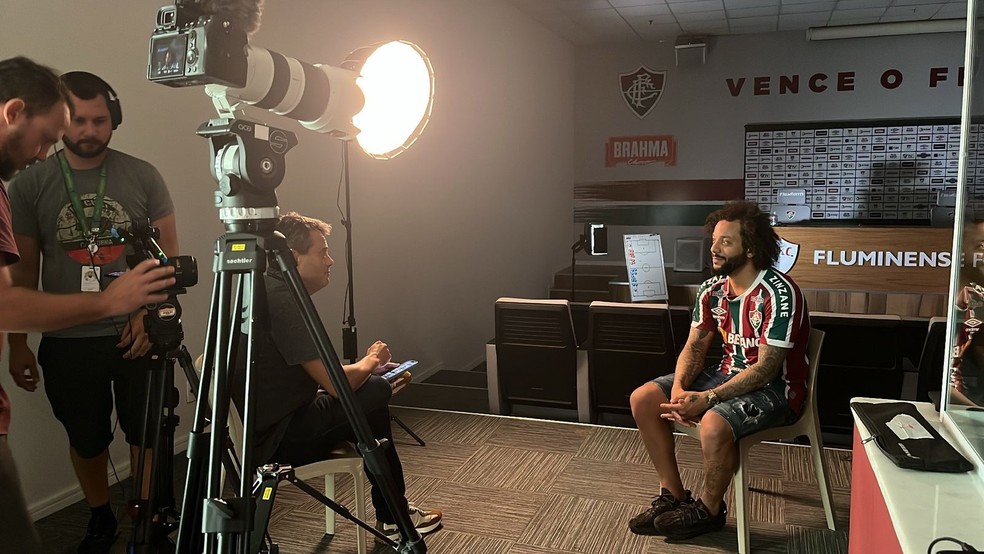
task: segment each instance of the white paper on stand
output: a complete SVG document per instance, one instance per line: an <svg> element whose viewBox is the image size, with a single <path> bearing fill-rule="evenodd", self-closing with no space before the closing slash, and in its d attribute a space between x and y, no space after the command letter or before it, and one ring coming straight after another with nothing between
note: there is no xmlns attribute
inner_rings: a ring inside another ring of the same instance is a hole
<svg viewBox="0 0 984 554"><path fill-rule="evenodd" d="M658 233L644 234L624 235L625 257L632 302L641 301L668 300L667 285L660 237Z"/></svg>

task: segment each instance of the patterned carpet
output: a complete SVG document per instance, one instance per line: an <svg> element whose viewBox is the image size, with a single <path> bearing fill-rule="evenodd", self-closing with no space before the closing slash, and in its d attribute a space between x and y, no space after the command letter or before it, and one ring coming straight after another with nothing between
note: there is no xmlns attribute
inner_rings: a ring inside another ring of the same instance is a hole
<svg viewBox="0 0 984 554"><path fill-rule="evenodd" d="M648 505L659 481L634 430L482 415L399 408L394 412L428 443L422 448L396 427L396 442L405 466L409 500L423 506L440 508L445 514L444 528L426 537L427 552L455 554L571 554L647 554L737 551L736 527L732 516L724 530L681 543L671 543L662 538L631 535L625 522ZM754 553L846 553L851 464L849 451L827 450L838 530L827 530L807 447L764 443L751 449L751 540ZM324 536L324 513L321 505L290 484L282 484L275 504L270 531L282 554L356 552L355 525L338 517L336 536ZM37 523L48 552L71 552L86 523L84 506L74 505ZM685 484L699 488L701 461L698 442L678 436L677 449ZM351 508L354 504L351 477L338 475L336 500ZM123 552L124 534L114 551ZM387 552L386 548L369 546L371 552ZM734 504L730 489L725 502ZM311 483L320 490L323 485L314 479ZM369 522L375 518L369 502Z"/></svg>

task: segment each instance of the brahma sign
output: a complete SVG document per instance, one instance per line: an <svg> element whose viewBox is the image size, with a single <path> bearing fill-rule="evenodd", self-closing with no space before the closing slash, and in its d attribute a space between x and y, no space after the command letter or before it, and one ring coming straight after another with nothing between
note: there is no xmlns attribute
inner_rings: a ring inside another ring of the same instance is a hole
<svg viewBox="0 0 984 554"><path fill-rule="evenodd" d="M610 137L606 144L606 167L613 167L620 164L633 165L643 165L655 163L662 163L668 166L676 166L676 143L672 135L651 135L649 136L632 136Z"/></svg>

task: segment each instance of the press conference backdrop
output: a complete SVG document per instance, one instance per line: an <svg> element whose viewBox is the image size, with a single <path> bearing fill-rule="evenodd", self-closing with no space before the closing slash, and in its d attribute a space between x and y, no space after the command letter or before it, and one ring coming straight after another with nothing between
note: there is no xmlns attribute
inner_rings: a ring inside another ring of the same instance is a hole
<svg viewBox="0 0 984 554"><path fill-rule="evenodd" d="M745 129L745 199L758 202L765 211L782 211L777 197L782 190L803 189L813 220L867 221L871 222L929 220L938 192L957 186L960 139L960 126L958 118L923 118L925 119L763 124L747 125ZM984 208L984 173L979 178L978 160L984 153L978 142L978 124L973 124L971 139L968 144L968 185L974 207Z"/></svg>

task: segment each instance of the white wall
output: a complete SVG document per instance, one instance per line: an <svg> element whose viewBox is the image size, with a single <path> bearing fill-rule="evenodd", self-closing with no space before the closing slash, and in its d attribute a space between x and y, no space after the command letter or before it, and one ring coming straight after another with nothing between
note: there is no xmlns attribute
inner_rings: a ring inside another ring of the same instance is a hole
<svg viewBox="0 0 984 554"><path fill-rule="evenodd" d="M959 116L962 90L957 85L957 68L963 64L964 33L809 42L802 31L759 35L741 35L710 38L705 65L696 50L683 51L676 67L672 43L577 50L576 182L652 179L733 179L743 177L744 124L755 123ZM671 134L677 141L677 166L652 165L605 167L604 145L609 136ZM633 73L640 65L667 73L663 96L644 120L629 110L619 92L619 73ZM778 94L779 75L798 75L801 79L799 94ZM879 84L882 72L895 68L903 73L902 84L892 91ZM819 93L809 91L805 81L815 73L827 73L829 90ZM854 91L835 91L837 72L854 72ZM771 95L752 95L754 77L771 77ZM929 68L948 67L948 79L932 89L929 85ZM733 96L726 79L747 78L738 96Z"/></svg>
<svg viewBox="0 0 984 554"><path fill-rule="evenodd" d="M962 88L957 85L958 68L964 64L964 33L809 42L803 32L710 37L704 64L698 50L682 50L677 66L673 43L578 48L577 66L575 183L653 180L742 179L744 163L744 125L762 123L960 116ZM610 136L673 135L677 145L676 166L659 164L605 167L605 145ZM642 64L655 72L667 72L662 98L642 120L628 108L620 93L619 74L635 72ZM623 264L621 234L660 232L666 261L673 264L673 243L679 237L703 235L700 227L640 226L611 226L609 255L600 259L580 255L580 261ZM778 84L781 76L800 75L799 94L780 94ZM881 73L894 68L902 73L903 79L899 87L889 90L880 84ZM827 75L825 92L810 92L807 80L819 72ZM836 91L837 73L853 71L853 90ZM755 77L770 77L770 94L753 94ZM947 68L947 79L930 88L930 68ZM746 79L737 96L733 95L727 79ZM573 225L572 238L582 232L579 224Z"/></svg>
<svg viewBox="0 0 984 554"><path fill-rule="evenodd" d="M391 162L373 162L352 150L352 169L356 312L362 349L378 336L388 341L398 359L417 358L426 367L465 368L483 357L485 342L492 337L492 304L498 295L542 295L554 271L565 264L572 207L574 108L574 49L509 6L487 1L415 0L266 2L261 28L251 43L314 63L338 63L353 48L398 37L417 42L430 56L438 80L433 116L422 138L407 152ZM80 69L95 72L110 82L121 98L125 121L113 138L113 146L153 162L162 172L175 199L182 253L196 255L203 281L182 298L186 344L195 356L201 352L210 287L213 239L223 232L213 205L214 182L208 173L208 144L193 131L215 113L201 88L173 89L145 81L147 43L161 2L152 0L60 2L52 0L2 0L0 56L26 55L62 71ZM345 278L344 235L335 201L340 174L340 142L304 130L289 120L263 114L265 123L297 131L300 144L287 155L287 177L279 190L281 206L336 223L331 244L336 261L332 286L315 299L338 350ZM10 439L31 509L39 517L79 497L67 457L67 443L41 392L29 394L15 388L4 368L0 380L11 395L14 410ZM189 428L189 405L183 403L181 436ZM125 460L123 447L112 451L118 466Z"/></svg>

